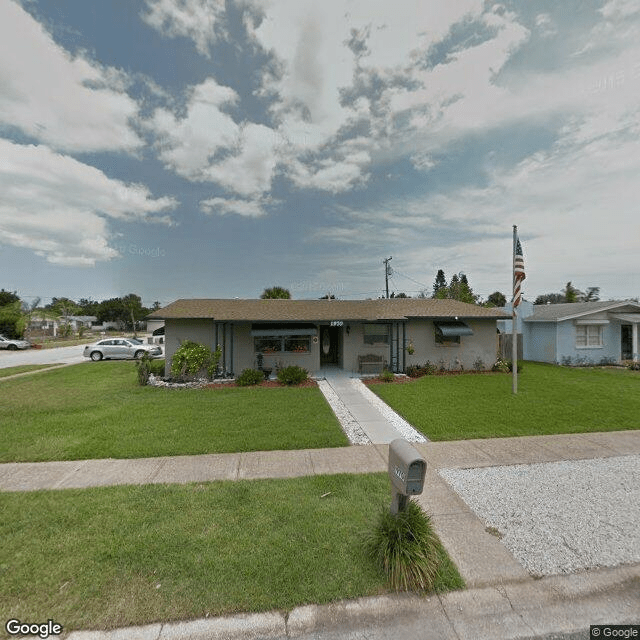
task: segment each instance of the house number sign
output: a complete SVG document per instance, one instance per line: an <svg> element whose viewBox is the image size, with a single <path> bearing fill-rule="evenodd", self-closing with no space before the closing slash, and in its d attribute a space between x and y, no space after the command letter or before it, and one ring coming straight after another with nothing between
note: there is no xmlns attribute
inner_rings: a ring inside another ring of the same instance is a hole
<svg viewBox="0 0 640 640"><path fill-rule="evenodd" d="M335 327L339 327L343 326L343 321L339 320L333 320L335 321L331 321L330 326Z"/></svg>

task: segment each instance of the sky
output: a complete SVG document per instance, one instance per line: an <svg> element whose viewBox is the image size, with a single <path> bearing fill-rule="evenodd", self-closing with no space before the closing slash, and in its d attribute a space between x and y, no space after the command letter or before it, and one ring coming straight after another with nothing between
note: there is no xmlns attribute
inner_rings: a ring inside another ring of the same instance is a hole
<svg viewBox="0 0 640 640"><path fill-rule="evenodd" d="M525 260L524 298L561 291L569 280L579 289L599 287L602 300L640 297L640 4L635 0L527 0L508 2L465 0L126 0L0 0L0 288L17 292L26 302L60 296L98 300L137 292L147 305L185 298L254 298L274 284L288 288L295 299L316 298L328 293L347 300L385 295L385 259L392 256L389 290L413 295L432 286L437 272L466 273L473 291L485 299L495 290L511 296L513 225L517 225Z"/></svg>

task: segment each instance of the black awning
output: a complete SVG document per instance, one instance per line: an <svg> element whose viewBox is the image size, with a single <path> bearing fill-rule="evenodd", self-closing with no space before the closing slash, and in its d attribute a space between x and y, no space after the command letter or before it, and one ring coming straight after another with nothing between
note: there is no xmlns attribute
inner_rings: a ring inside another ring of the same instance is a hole
<svg viewBox="0 0 640 640"><path fill-rule="evenodd" d="M447 322L434 322L437 331L444 337L456 337L473 335L473 330L465 323L461 321L449 321Z"/></svg>

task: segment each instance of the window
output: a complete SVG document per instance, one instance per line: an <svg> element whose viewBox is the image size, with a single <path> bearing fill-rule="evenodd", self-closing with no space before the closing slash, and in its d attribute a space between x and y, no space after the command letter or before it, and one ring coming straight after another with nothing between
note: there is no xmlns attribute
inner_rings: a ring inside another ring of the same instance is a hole
<svg viewBox="0 0 640 640"><path fill-rule="evenodd" d="M256 353L269 354L285 352L290 353L308 353L310 349L311 336L267 336L254 338L254 349Z"/></svg>
<svg viewBox="0 0 640 640"><path fill-rule="evenodd" d="M580 348L597 347L603 347L603 325L576 325L576 347Z"/></svg>
<svg viewBox="0 0 640 640"><path fill-rule="evenodd" d="M389 340L390 326L387 324L372 324L363 324L364 336L364 344L375 344L377 343L388 344Z"/></svg>

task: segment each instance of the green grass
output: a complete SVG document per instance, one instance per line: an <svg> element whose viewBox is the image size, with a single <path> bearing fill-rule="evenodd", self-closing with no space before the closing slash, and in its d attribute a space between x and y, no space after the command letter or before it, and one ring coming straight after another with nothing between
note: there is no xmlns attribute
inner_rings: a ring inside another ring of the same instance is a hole
<svg viewBox="0 0 640 640"><path fill-rule="evenodd" d="M35 364L33 365L24 365L4 368L0 369L0 378L6 377L22 373L24 373L57 366L54 364Z"/></svg>
<svg viewBox="0 0 640 640"><path fill-rule="evenodd" d="M0 462L65 460L97 458L128 458L260 450L281 450L345 446L349 444L330 408L318 388L282 388L166 389L138 386L134 362L90 362L3 382L0 386L0 400L3 427L0 431Z"/></svg>
<svg viewBox="0 0 640 640"><path fill-rule="evenodd" d="M309 476L301 479L202 483L187 485L158 485L0 494L0 540L0 609L6 618L34 621L56 620L67 630L82 628L100 629L242 612L287 609L306 603L320 603L388 592L384 574L368 556L364 542L382 505L390 501L387 474ZM434 588L441 591L463 587L463 582L441 547L437 549L443 567Z"/></svg>
<svg viewBox="0 0 640 640"><path fill-rule="evenodd" d="M512 395L512 375L502 374L443 376L426 376L410 383L392 385L376 384L369 387L414 426L432 440L448 440L638 429L640 409L640 375L635 371L562 367L526 362L518 378L518 394Z"/></svg>

